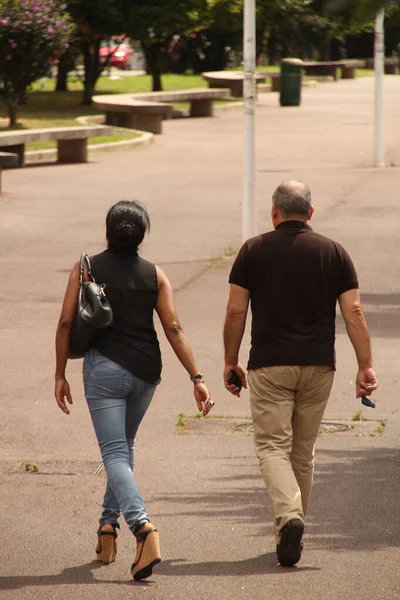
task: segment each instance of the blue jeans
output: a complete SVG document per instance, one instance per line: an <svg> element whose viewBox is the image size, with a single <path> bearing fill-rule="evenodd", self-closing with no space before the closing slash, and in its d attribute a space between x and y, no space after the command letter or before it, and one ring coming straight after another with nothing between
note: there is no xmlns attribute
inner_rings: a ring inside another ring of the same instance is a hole
<svg viewBox="0 0 400 600"><path fill-rule="evenodd" d="M133 472L135 437L139 426L149 406L157 385L144 382L114 362L104 356L93 347L86 353L83 365L83 374L85 394L107 475L107 484L100 524L111 523L116 524L121 511L132 533L148 520L144 503L139 491Z"/></svg>

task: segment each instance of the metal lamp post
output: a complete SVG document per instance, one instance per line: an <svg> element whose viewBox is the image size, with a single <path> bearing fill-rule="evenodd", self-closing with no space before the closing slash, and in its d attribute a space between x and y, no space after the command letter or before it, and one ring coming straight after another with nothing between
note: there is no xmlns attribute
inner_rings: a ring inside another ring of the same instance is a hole
<svg viewBox="0 0 400 600"><path fill-rule="evenodd" d="M243 241L256 235L257 231L256 203L255 184L255 116L256 94L255 71L256 43L255 8L255 0L244 0L244 36L243 43L244 65L244 161L244 191L242 221L242 233Z"/></svg>
<svg viewBox="0 0 400 600"><path fill-rule="evenodd" d="M375 24L374 55L375 85L375 167L385 167L385 162L383 120L383 85L384 63L384 8L377 13Z"/></svg>

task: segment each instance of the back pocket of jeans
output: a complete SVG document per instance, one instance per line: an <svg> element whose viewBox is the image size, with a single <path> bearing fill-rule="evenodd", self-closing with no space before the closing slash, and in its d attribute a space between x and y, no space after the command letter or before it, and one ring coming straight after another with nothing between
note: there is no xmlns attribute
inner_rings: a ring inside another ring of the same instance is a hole
<svg viewBox="0 0 400 600"><path fill-rule="evenodd" d="M87 380L85 383L87 386L91 385L95 387L98 396L104 398L120 398L124 397L123 371L119 366L114 363L108 364L103 362L95 365L91 370Z"/></svg>

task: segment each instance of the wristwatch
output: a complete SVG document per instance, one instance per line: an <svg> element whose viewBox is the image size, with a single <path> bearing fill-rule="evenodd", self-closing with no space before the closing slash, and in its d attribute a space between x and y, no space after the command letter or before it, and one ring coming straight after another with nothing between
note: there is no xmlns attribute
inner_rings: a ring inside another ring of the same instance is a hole
<svg viewBox="0 0 400 600"><path fill-rule="evenodd" d="M190 377L190 379L194 384L199 383L204 383L204 378L202 373L199 372L195 375Z"/></svg>

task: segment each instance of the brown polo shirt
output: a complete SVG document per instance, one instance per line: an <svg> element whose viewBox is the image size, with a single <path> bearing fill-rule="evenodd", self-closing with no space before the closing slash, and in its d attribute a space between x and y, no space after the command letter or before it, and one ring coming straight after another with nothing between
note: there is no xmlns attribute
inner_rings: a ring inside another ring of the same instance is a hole
<svg viewBox="0 0 400 600"><path fill-rule="evenodd" d="M341 245L313 231L310 226L300 221L284 221L273 231L255 237L245 242L240 251L231 270L229 282L250 290L252 317L251 347L248 369L282 365L321 365L334 367L335 361L334 354L336 301L341 294L351 289L358 288L358 280L354 266L348 254Z"/></svg>

